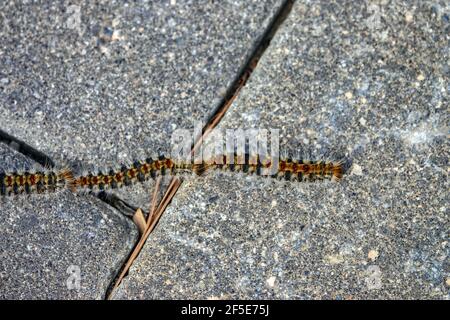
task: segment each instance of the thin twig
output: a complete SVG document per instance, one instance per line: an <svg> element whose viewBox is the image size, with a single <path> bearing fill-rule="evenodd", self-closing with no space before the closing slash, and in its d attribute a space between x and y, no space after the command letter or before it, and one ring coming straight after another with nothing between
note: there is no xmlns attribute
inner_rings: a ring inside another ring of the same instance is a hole
<svg viewBox="0 0 450 320"><path fill-rule="evenodd" d="M154 212L153 216L149 223L148 223L145 231L129 257L122 271L113 288L107 298L109 300L112 298L113 294L122 281L124 277L125 277L134 261L138 256L148 237L155 227L159 220L162 214L172 199L181 184L181 180L179 178L173 177L169 186L163 198ZM154 189L159 188L158 184Z"/></svg>

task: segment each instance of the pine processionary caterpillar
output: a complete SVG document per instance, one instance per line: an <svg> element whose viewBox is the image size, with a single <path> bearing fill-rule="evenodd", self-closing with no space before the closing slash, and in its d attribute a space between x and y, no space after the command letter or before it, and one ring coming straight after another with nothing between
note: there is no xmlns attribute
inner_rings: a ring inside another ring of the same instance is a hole
<svg viewBox="0 0 450 320"><path fill-rule="evenodd" d="M269 158L252 157L248 155L236 155L228 157L223 155L220 163L216 162L203 162L199 164L185 163L180 163L160 155L156 161L149 157L144 161L136 161L129 166L124 165L117 169L112 169L104 171L89 172L76 176L70 168L65 168L61 170L52 170L15 172L5 173L0 172L0 196L50 192L65 189L75 192L98 192L110 189L115 189L152 179L160 175L176 175L182 172L190 172L199 175L210 169L261 175L263 170L271 168L272 162ZM277 171L270 177L292 181L341 180L343 172L342 162L330 162L316 161L294 160L288 158L279 160Z"/></svg>
<svg viewBox="0 0 450 320"><path fill-rule="evenodd" d="M63 189L69 189L73 191L75 190L73 175L70 169L65 168L60 170L54 171L48 169L41 171L29 170L21 172L0 172L0 195L3 196L17 195L25 193L25 194L53 192Z"/></svg>
<svg viewBox="0 0 450 320"><path fill-rule="evenodd" d="M174 161L161 155L156 161L151 158L148 158L144 161L136 161L132 164L128 166L123 165L117 170L111 169L106 172L99 171L95 173L89 172L87 174L81 175L75 178L75 188L87 191L103 191L109 189L115 189L131 185L137 182L143 182L159 175L174 174L176 169L182 169L181 166L177 166Z"/></svg>
<svg viewBox="0 0 450 320"><path fill-rule="evenodd" d="M298 160L287 158L278 160L278 167L275 174L270 176L273 178L283 179L289 181L308 181L325 180L325 179L338 181L342 178L343 172L343 161L335 162ZM217 163L209 164L202 164L203 168L201 169L204 171L210 168L234 172L242 172L250 174L262 175L262 171L265 169L270 169L272 165L272 162L270 158L251 157L248 153L240 156L234 155L233 161L230 161L227 156L223 155L222 163L218 164Z"/></svg>

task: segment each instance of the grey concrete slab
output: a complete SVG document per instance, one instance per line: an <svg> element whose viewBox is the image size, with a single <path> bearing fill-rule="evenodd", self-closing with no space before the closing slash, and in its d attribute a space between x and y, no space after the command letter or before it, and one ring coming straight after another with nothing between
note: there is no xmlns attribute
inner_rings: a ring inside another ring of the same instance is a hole
<svg viewBox="0 0 450 320"><path fill-rule="evenodd" d="M281 4L282 0L248 1L139 1L124 3L120 1L85 2L70 5L66 2L47 1L43 4L7 2L0 3L0 36L2 40L0 51L0 128L48 155L58 163L80 163L102 167L143 158L157 152L170 153L170 136L176 128L190 128L198 121L211 114L234 79ZM140 205L146 205L146 188L129 197ZM125 198L130 190L121 194Z"/></svg>
<svg viewBox="0 0 450 320"><path fill-rule="evenodd" d="M449 146L448 137L449 7L438 1L405 2L401 1L358 2L298 1L287 20L276 35L247 84L220 125L225 128L252 127L280 129L284 146L304 150L313 157L344 155L352 164L341 182L309 183L281 182L212 172L203 179L189 181L183 185L144 248L116 295L116 299L163 298L262 298L315 299L409 298L448 299L450 282L449 259L448 172Z"/></svg>
<svg viewBox="0 0 450 320"><path fill-rule="evenodd" d="M103 299L108 287L119 271L137 239L137 231L133 223L126 219L118 212L96 198L89 196L76 196L67 192L61 192L54 194L22 196L0 199L1 222L0 227L0 299ZM0 143L0 171L7 169L23 169L32 165L31 161Z"/></svg>

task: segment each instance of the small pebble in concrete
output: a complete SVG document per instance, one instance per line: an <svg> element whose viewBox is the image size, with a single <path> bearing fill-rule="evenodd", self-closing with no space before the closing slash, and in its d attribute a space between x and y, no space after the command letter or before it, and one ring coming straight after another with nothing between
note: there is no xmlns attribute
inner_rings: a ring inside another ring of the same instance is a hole
<svg viewBox="0 0 450 320"><path fill-rule="evenodd" d="M375 261L378 258L379 254L377 250L373 249L368 252L368 257L371 261Z"/></svg>
<svg viewBox="0 0 450 320"><path fill-rule="evenodd" d="M268 278L267 281L266 281L269 287L273 288L275 284L276 278L275 276L272 276Z"/></svg>

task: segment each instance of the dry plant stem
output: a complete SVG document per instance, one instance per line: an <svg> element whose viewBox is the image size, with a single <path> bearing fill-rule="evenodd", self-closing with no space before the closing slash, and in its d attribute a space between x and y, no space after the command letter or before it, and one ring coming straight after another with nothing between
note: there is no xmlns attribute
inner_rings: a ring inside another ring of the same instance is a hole
<svg viewBox="0 0 450 320"><path fill-rule="evenodd" d="M147 223L144 217L144 215L141 209L139 208L138 208L133 216L132 220L138 228L140 236L141 235L145 232L145 231L147 227Z"/></svg>
<svg viewBox="0 0 450 320"><path fill-rule="evenodd" d="M209 134L217 125L223 117L228 110L231 105L250 76L250 72L248 70L243 76L240 80L234 93L233 96L231 96L214 116L210 122L204 129L202 135L196 142L192 150L191 154L194 155L196 151L200 148L204 140Z"/></svg>
<svg viewBox="0 0 450 320"><path fill-rule="evenodd" d="M116 282L107 299L111 299L112 296L129 270L134 261L138 256L140 252L148 237L155 227L159 219L166 208L172 199L181 184L181 180L175 177L171 181L171 182L163 198L156 209L152 215L152 217L147 224L147 227L145 231L142 235L139 241L135 247ZM157 184L157 187L154 187L159 189L159 184ZM154 191L154 197L157 195Z"/></svg>
<svg viewBox="0 0 450 320"><path fill-rule="evenodd" d="M179 178L173 177L175 178L172 178L171 182L164 196L155 212L155 213L147 230L146 233L147 234L151 233L154 228L159 220L160 217L165 210L168 205L181 184L181 180Z"/></svg>

